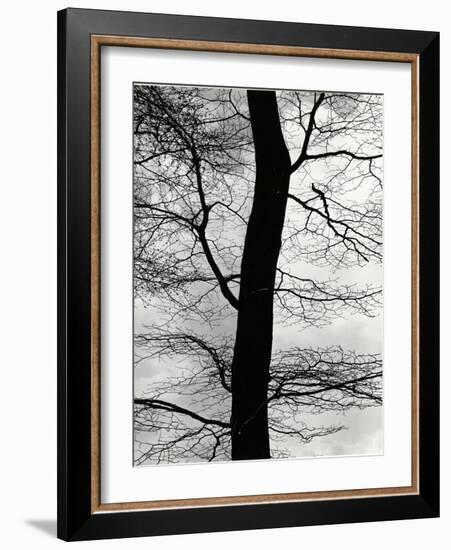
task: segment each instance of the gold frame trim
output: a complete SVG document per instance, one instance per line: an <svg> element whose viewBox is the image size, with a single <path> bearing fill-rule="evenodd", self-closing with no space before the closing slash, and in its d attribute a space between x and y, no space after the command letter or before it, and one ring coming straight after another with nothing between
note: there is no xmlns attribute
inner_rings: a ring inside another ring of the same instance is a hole
<svg viewBox="0 0 451 550"><path fill-rule="evenodd" d="M123 511L241 505L340 499L410 495L419 495L419 194L419 56L415 54L301 47L221 42L101 35L91 35L91 336L91 513L99 513ZM180 499L136 502L101 503L100 476L100 183L100 51L102 46L130 47L271 55L410 63L412 78L412 112L411 116L412 130L412 191L411 195L412 217L412 263L411 267L412 285L411 303L412 307L412 386L411 390L412 412L412 478L410 486L329 491Z"/></svg>

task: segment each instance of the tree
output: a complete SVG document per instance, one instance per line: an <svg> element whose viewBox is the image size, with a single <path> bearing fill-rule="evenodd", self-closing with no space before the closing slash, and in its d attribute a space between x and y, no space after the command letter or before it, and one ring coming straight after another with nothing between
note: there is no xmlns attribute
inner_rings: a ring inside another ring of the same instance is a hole
<svg viewBox="0 0 451 550"><path fill-rule="evenodd" d="M378 354L358 354L335 345L319 349L295 346L273 350L274 325L296 324L321 326L346 313L374 316L380 312L381 288L367 284L348 283L342 272L365 271L365 266L380 264L382 257L382 105L380 96L337 93L285 92L140 85L134 87L134 201L135 215L134 272L135 300L162 315L135 337L136 369L146 361L158 359L160 367L170 371L179 363L174 376L165 375L152 385L150 395L135 395L135 433L146 434L145 440L137 439L136 463L184 460L254 459L285 455L274 443L279 439L294 438L302 443L343 429L342 424L312 428L302 420L306 412L338 411L381 405L382 362ZM310 265L336 272L334 279L308 276Z"/></svg>

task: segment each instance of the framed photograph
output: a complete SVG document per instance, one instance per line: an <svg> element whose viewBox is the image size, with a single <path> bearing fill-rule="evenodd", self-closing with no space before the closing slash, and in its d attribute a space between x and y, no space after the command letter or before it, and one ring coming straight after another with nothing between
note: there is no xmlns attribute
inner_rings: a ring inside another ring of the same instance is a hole
<svg viewBox="0 0 451 550"><path fill-rule="evenodd" d="M431 32L70 9L58 13L58 180L59 198L58 537L76 540L431 517L439 515L439 297L438 274L439 252L439 34Z"/></svg>

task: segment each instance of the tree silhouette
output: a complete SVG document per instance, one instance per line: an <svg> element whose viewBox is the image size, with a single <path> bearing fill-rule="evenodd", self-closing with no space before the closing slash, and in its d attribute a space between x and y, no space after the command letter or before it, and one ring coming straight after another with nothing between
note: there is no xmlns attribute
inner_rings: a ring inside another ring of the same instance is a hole
<svg viewBox="0 0 451 550"><path fill-rule="evenodd" d="M135 335L135 368L154 360L160 374L146 393L135 395L135 463L264 458L288 456L276 442L290 439L301 444L342 430L343 424L311 427L303 419L304 415L381 405L382 362L378 354L360 354L335 346L319 349L295 346L273 350L274 325L323 326L346 314L379 315L382 288L350 281L344 275L382 261L382 99L377 95L134 85L134 281L135 301L151 311L152 322ZM318 274L327 268L328 278L312 276L312 265Z"/></svg>

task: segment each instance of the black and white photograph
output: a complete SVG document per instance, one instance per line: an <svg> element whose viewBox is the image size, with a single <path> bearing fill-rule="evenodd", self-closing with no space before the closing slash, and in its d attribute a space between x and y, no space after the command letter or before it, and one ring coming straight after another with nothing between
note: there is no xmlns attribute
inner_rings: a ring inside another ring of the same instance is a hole
<svg viewBox="0 0 451 550"><path fill-rule="evenodd" d="M133 87L134 285L134 466L198 462L383 454L383 94L316 91L225 88L135 83Z"/></svg>

